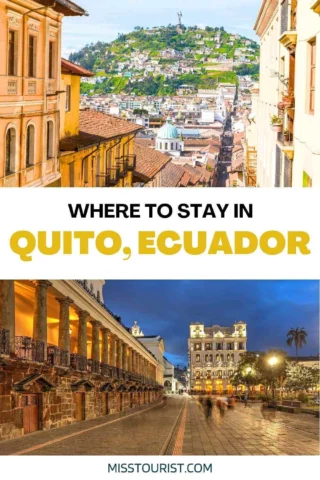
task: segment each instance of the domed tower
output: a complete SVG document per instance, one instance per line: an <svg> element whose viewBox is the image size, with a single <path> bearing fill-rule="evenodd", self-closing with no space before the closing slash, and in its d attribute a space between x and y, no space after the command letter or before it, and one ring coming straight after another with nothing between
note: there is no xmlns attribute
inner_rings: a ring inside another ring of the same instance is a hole
<svg viewBox="0 0 320 480"><path fill-rule="evenodd" d="M184 148L184 142L180 139L178 130L172 123L171 118L168 118L166 122L159 130L157 135L156 144L156 150L161 152L170 154L172 156L179 157Z"/></svg>

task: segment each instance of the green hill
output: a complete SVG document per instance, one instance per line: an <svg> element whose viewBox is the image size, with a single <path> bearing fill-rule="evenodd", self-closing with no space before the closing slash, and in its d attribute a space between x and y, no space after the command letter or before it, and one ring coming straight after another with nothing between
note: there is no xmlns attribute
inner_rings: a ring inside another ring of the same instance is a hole
<svg viewBox="0 0 320 480"><path fill-rule="evenodd" d="M82 84L82 93L134 93L138 95L173 95L183 85L187 85L193 88L212 88L219 82L237 83L237 73L258 75L258 68L259 46L253 40L226 32L223 27L217 28L207 27L203 29L191 27L169 25L165 27L154 27L147 30L137 26L130 34L119 34L117 39L109 43L99 42L85 46L83 49L70 55L70 60L96 73L96 84Z"/></svg>

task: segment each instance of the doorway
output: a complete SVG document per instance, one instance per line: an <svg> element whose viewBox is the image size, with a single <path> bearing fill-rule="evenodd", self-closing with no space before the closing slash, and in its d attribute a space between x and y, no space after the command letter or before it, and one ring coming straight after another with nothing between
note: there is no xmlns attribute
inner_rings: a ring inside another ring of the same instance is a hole
<svg viewBox="0 0 320 480"><path fill-rule="evenodd" d="M85 420L85 393L81 392L77 392L76 394L75 392L76 413L76 421L79 422Z"/></svg>
<svg viewBox="0 0 320 480"><path fill-rule="evenodd" d="M24 434L32 433L39 430L39 394L25 394L22 396L23 416L23 422Z"/></svg>

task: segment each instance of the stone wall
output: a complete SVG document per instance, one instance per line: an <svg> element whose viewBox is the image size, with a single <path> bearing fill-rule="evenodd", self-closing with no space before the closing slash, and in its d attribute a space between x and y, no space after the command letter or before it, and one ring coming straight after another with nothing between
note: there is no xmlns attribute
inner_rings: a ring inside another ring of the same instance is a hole
<svg viewBox="0 0 320 480"><path fill-rule="evenodd" d="M100 375L81 372L8 358L2 360L0 357L0 440L7 440L24 435L23 418L24 414L23 399L24 394L37 394L39 405L39 430L46 430L66 426L76 422L76 392L83 392L85 399L84 415L86 420L133 409L142 405L160 400L162 396L162 390L148 391L137 391L135 383L125 384L126 391L116 391L122 383ZM112 384L111 391L101 392L101 387L108 383Z"/></svg>

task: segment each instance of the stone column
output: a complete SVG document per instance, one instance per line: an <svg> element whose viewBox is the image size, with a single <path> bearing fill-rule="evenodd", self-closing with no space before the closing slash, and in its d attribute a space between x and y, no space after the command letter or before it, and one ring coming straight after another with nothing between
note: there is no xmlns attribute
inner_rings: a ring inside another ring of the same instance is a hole
<svg viewBox="0 0 320 480"><path fill-rule="evenodd" d="M59 320L59 336L58 347L68 352L68 356L70 356L70 327L69 308L73 301L70 297L66 297L62 298L57 297L56 299L60 305Z"/></svg>
<svg viewBox="0 0 320 480"><path fill-rule="evenodd" d="M90 322L92 326L92 343L91 358L93 361L100 362L100 343L99 334L101 325L103 325L98 321L94 320Z"/></svg>
<svg viewBox="0 0 320 480"><path fill-rule="evenodd" d="M89 313L87 311L81 310L79 311L78 312L79 321L78 332L78 354L83 356L87 358L87 318L89 317Z"/></svg>
<svg viewBox="0 0 320 480"><path fill-rule="evenodd" d="M33 282L36 288L35 289L34 313L33 322L33 338L44 343L44 359L47 360L47 293L48 287L52 286L51 282L44 280L39 280Z"/></svg>
<svg viewBox="0 0 320 480"><path fill-rule="evenodd" d="M123 343L121 339L118 339L117 344L117 368L123 369L122 368L122 349L123 351L122 345Z"/></svg>
<svg viewBox="0 0 320 480"><path fill-rule="evenodd" d="M111 366L116 367L117 365L117 339L116 335L112 334L111 335L111 347L110 358L110 362Z"/></svg>
<svg viewBox="0 0 320 480"><path fill-rule="evenodd" d="M105 364L109 364L109 344L110 330L106 328L102 328L101 330L102 334L102 345L101 358L101 362Z"/></svg>
<svg viewBox="0 0 320 480"><path fill-rule="evenodd" d="M128 350L128 371L131 372L132 372L132 348L128 346L127 348Z"/></svg>
<svg viewBox="0 0 320 480"><path fill-rule="evenodd" d="M128 362L127 349L128 345L124 343L123 343L122 360L122 366L123 370L128 371Z"/></svg>
<svg viewBox="0 0 320 480"><path fill-rule="evenodd" d="M10 353L15 354L15 305L14 284L14 280L1 280L0 283L0 328L2 328L9 331L10 349Z"/></svg>

